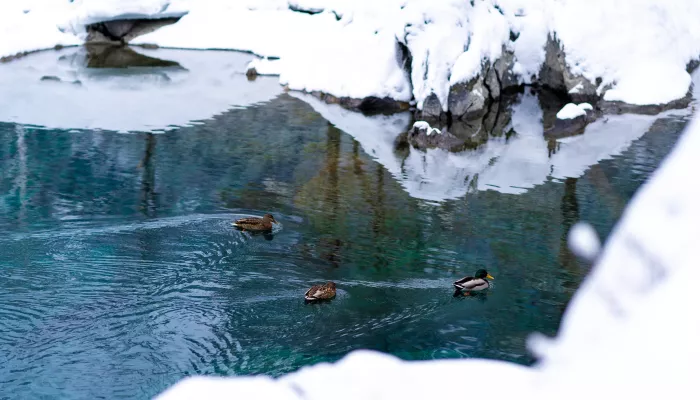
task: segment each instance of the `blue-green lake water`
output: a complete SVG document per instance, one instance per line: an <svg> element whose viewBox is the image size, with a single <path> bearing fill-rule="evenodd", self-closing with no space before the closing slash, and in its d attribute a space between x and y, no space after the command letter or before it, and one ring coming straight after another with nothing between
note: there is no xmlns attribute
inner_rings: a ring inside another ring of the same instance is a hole
<svg viewBox="0 0 700 400"><path fill-rule="evenodd" d="M589 166L581 176L563 179L550 178L519 193L484 189L440 201L418 199L351 135L333 125L303 101L283 93L265 103L231 109L199 123L158 134L56 129L0 121L0 398L149 398L189 374L227 375L280 374L323 361L335 361L354 349L375 349L409 360L482 357L531 364L524 342L533 330L554 336L566 305L589 269L566 249L566 232L576 220L587 220L605 238L621 215L624 205L671 149L686 123L683 118L662 118L617 154ZM488 295L472 298L452 298L451 281L485 267L496 279ZM272 213L283 225L273 237L253 236L233 230L230 222L241 215ZM338 297L328 304L306 305L302 295L309 286L331 280L338 284Z"/></svg>

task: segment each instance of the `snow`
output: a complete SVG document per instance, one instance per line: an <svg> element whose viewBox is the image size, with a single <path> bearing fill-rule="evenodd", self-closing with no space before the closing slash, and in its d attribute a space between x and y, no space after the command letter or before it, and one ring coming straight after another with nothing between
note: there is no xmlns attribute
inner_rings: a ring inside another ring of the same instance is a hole
<svg viewBox="0 0 700 400"><path fill-rule="evenodd" d="M578 104L578 107L585 111L591 111L593 110L593 106L589 103L582 103Z"/></svg>
<svg viewBox="0 0 700 400"><path fill-rule="evenodd" d="M432 128L428 122L424 121L416 121L413 125L413 129L418 129L428 131Z"/></svg>
<svg viewBox="0 0 700 400"><path fill-rule="evenodd" d="M181 2L166 0L75 0L71 6L70 17L58 27L63 30L74 34L82 39L86 37L86 26L94 23L122 19L144 19L177 18L181 17L187 13L187 8Z"/></svg>
<svg viewBox="0 0 700 400"><path fill-rule="evenodd" d="M580 75L593 82L600 78L598 90L607 99L642 105L665 103L686 96L692 79L685 70L687 62L700 55L700 2L689 0L666 2L658 0L622 0L611 3L607 0L484 0L471 3L460 0L296 0L291 3L304 9L322 11L314 15L291 11L286 0L79 0L71 3L66 0L23 0L3 3L0 7L0 56L79 42L77 37L59 32L59 28L83 37L85 24L120 18L159 18L185 15L179 22L138 38L134 42L181 48L245 50L261 56L280 57L282 61L276 68L282 83L295 90L322 91L338 97L388 97L407 102L414 99L419 109L430 95L435 95L446 112L449 86L475 78L484 65L495 62L505 49L515 54L514 71L521 83L532 83L545 58L544 47L549 35L557 37L566 53L566 62L574 75ZM398 42L407 47L413 57L409 75ZM570 92L577 93L582 87L573 87Z"/></svg>
<svg viewBox="0 0 700 400"><path fill-rule="evenodd" d="M260 59L256 58L247 65L246 70L254 69L258 75L279 75L281 68L281 61L277 59L273 60L266 58L262 58Z"/></svg>
<svg viewBox="0 0 700 400"><path fill-rule="evenodd" d="M76 45L80 43L79 39L73 35L60 32L56 26L56 21L65 13L65 6L56 0L37 0L33 1L3 1L0 5L0 58L12 56L21 53L51 48L57 45Z"/></svg>
<svg viewBox="0 0 700 400"><path fill-rule="evenodd" d="M600 252L601 246L600 240L594 228L590 224L583 222L578 222L569 230L568 239L569 246L573 253L582 258L590 262L594 261Z"/></svg>
<svg viewBox="0 0 700 400"><path fill-rule="evenodd" d="M557 119L574 119L578 117L586 115L586 110L573 103L567 103L556 115Z"/></svg>
<svg viewBox="0 0 700 400"><path fill-rule="evenodd" d="M248 82L245 68L253 55L228 52L201 52L161 49L156 50L132 49L143 55L179 63L179 67L131 68L127 69L85 68L85 49L75 48L34 54L7 64L0 64L0 87L4 88L0 100L0 121L35 125L59 129L98 129L120 131L163 131L211 118L232 108L247 106L270 100L283 92L276 79L262 77L253 82ZM62 82L42 81L42 76L54 76L60 78ZM80 84L73 84L77 80Z"/></svg>

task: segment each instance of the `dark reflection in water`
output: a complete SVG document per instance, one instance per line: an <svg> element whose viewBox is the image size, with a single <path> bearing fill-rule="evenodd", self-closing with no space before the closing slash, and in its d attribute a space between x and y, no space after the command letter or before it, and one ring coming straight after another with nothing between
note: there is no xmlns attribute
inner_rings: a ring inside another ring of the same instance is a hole
<svg viewBox="0 0 700 400"><path fill-rule="evenodd" d="M586 271L567 250L564 238L577 219L589 220L603 236L608 235L623 206L671 148L685 122L664 119L619 156L596 165L580 178L547 182L518 195L483 190L438 205L411 198L391 174L365 154L357 141L328 123L303 102L284 95L262 106L226 112L204 123L163 134L124 135L95 131L69 133L0 123L0 387L3 395L28 398L143 398L153 395L188 374L281 374L315 362L336 360L353 349L366 348L388 352L406 359L484 357L531 363L523 343L531 331L555 334L564 307ZM492 292L470 298L453 298L451 282L484 266L496 277ZM272 213L282 224L282 229L267 237L235 231L230 223L238 215ZM329 280L338 282L338 297L329 304L305 305L302 295L309 286Z"/></svg>

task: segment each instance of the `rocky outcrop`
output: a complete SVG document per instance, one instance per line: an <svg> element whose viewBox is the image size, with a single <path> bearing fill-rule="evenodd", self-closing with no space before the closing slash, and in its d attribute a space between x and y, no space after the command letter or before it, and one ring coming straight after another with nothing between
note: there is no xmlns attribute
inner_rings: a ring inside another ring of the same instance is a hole
<svg viewBox="0 0 700 400"><path fill-rule="evenodd" d="M655 115L667 110L676 109L683 109L689 106L693 98L691 89L683 98L675 100L665 104L645 105L637 105L616 101L610 101L602 100L598 102L598 106L603 113L608 114L618 114L631 113L651 115Z"/></svg>
<svg viewBox="0 0 700 400"><path fill-rule="evenodd" d="M429 123L424 121L417 121L407 133L400 135L397 139L397 147L401 147L405 143L418 149L423 150L434 148L439 148L451 151L458 151L463 145L464 141L451 134L445 129L439 129L431 127Z"/></svg>
<svg viewBox="0 0 700 400"><path fill-rule="evenodd" d="M553 90L568 93L572 101L577 102L593 102L598 99L597 86L585 78L572 74L566 62L564 49L556 38L550 35L545 46L545 60L539 73L538 83Z"/></svg>
<svg viewBox="0 0 700 400"><path fill-rule="evenodd" d="M454 119L469 119L478 118L487 112L488 103L493 99L485 82L483 76L479 76L466 83L461 83L451 86L448 98L448 109Z"/></svg>

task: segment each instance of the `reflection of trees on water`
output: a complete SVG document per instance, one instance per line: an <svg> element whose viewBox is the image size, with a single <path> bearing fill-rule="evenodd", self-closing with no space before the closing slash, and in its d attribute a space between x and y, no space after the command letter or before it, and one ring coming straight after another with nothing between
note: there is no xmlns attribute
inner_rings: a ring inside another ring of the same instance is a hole
<svg viewBox="0 0 700 400"><path fill-rule="evenodd" d="M562 228L562 235L560 240L559 259L560 265L568 270L574 271L577 266L577 260L568 247L568 234L572 226L578 222L580 218L579 206L576 193L577 178L566 178L564 185L564 193L561 200Z"/></svg>
<svg viewBox="0 0 700 400"><path fill-rule="evenodd" d="M156 136L152 133L148 133L146 136L146 144L143 157L139 164L139 166L142 170L140 194L140 201L139 210L146 215L150 217L156 217L157 211L157 194L155 191L155 166L153 162L153 157L156 145Z"/></svg>

